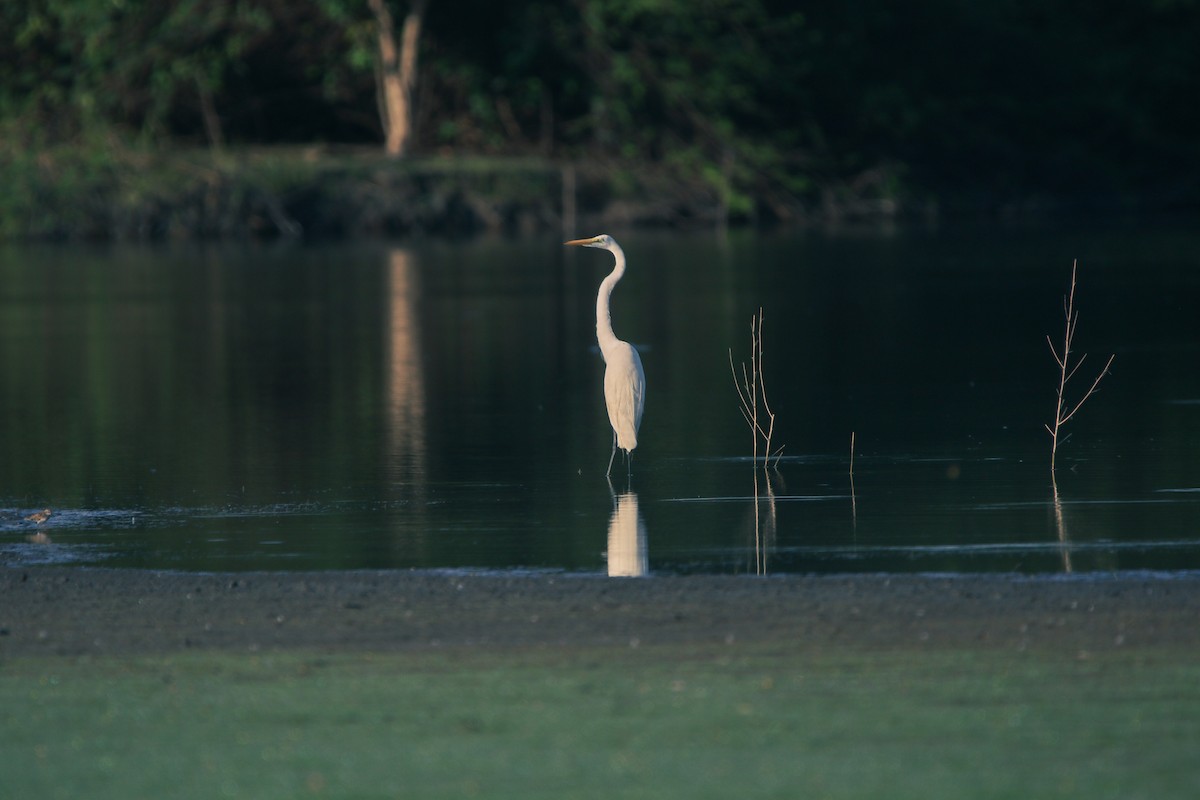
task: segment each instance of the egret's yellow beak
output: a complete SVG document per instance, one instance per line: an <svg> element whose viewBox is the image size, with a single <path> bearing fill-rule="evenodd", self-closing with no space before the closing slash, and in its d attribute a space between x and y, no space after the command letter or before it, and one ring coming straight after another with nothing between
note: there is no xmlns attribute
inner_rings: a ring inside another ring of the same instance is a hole
<svg viewBox="0 0 1200 800"><path fill-rule="evenodd" d="M581 246L587 246L596 242L599 237L593 237L589 238L572 240L564 242L564 245Z"/></svg>

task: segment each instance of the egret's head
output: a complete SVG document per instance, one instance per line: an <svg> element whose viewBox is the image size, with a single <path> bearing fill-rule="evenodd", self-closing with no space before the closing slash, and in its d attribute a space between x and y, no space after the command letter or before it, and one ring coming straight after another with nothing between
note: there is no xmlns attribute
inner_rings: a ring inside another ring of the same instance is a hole
<svg viewBox="0 0 1200 800"><path fill-rule="evenodd" d="M589 238L566 241L564 245L580 246L605 249L610 249L615 243L611 236L607 234L602 234Z"/></svg>

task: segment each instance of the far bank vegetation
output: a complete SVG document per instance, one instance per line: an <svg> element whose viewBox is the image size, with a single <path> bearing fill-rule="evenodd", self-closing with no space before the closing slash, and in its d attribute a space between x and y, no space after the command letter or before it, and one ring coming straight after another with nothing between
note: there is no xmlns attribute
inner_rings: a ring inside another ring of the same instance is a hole
<svg viewBox="0 0 1200 800"><path fill-rule="evenodd" d="M1151 207L1200 201L1189 177L1200 162L1197 117L1179 113L1200 90L1200 52L1190 34L1200 22L1200 4L1168 3L1111 8L1035 7L1013 0L984 4L944 4L926 15L898 14L889 2L773 4L758 0L717 0L702 4L507 0L430 3L426 0L324 0L162 3L13 0L0 11L0 165L7 183L0 201L0 238L138 238L393 234L638 225L836 224L975 213L1007 216L1096 205ZM1014 81L993 66L1015 52L1038 81ZM1075 121L1098 118L1111 122L1095 134ZM1155 71L1130 72L1129 63L1157 63ZM1139 36L1112 40L1113 30L1139 30Z"/></svg>

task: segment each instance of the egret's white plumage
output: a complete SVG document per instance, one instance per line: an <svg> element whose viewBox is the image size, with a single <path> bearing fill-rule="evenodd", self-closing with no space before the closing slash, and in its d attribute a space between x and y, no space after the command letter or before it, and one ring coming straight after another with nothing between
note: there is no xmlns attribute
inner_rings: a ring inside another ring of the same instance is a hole
<svg viewBox="0 0 1200 800"><path fill-rule="evenodd" d="M645 393L645 378L640 357L634 347L616 337L612 329L609 310L612 291L625 272L626 260L623 251L613 238L605 233L588 239L571 240L564 244L605 249L613 254L615 261L613 270L601 283L596 300L596 327L598 343L605 362L604 394L610 422L614 432L614 441L607 474L611 473L611 468L617 447L629 454L635 449L644 407Z"/></svg>

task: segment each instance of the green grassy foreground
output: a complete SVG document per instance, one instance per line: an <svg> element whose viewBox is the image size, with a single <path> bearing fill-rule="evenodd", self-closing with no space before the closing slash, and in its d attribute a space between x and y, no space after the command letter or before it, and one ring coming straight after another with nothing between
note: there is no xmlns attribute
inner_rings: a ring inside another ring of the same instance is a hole
<svg viewBox="0 0 1200 800"><path fill-rule="evenodd" d="M635 650L352 655L209 653L126 659L17 659L0 662L0 797L379 797L785 797L1160 798L1200 796L1200 666L1181 653L1120 651L1069 658L1061 655L982 651L799 652L737 647L691 649L642 647Z"/></svg>

